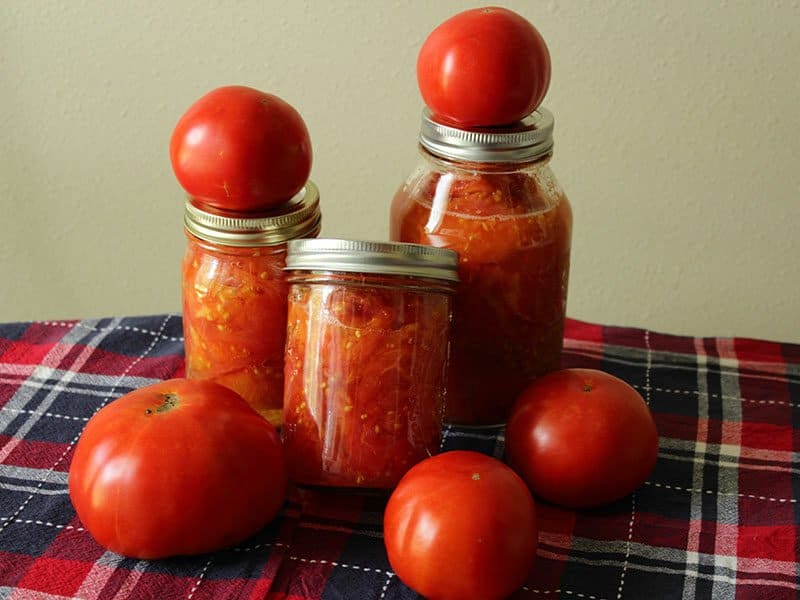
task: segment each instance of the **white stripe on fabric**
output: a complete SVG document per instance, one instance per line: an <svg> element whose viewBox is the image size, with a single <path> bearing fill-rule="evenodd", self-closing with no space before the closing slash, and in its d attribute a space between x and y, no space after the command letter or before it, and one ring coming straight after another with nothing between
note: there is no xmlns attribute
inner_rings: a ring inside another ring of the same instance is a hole
<svg viewBox="0 0 800 600"><path fill-rule="evenodd" d="M720 467L741 470L765 471L783 473L792 473L800 475L800 468L792 465L800 462L800 458L792 457L792 453L787 453L790 457L784 462L773 459L776 464L762 464L755 461L760 459L754 459L746 455L747 448L743 459L740 452L732 452L732 448L738 451L739 447L727 445L706 444L707 454L711 454L719 457L717 463ZM665 438L661 438L661 446L659 458L680 462L690 462L694 463L699 460L697 456L688 456L672 452L670 448L664 448ZM735 457L738 453L740 457L739 462L735 460L728 460L727 457Z"/></svg>
<svg viewBox="0 0 800 600"><path fill-rule="evenodd" d="M16 379L4 378L0 383L8 383L14 385L26 385L38 389L44 388L53 389L60 392L68 392L83 395L99 396L105 398L109 388L120 388L119 375L90 374L71 371L72 376L65 384L64 379L67 371L60 369L51 369L51 377L42 379L37 378L37 374L29 371L23 374L26 380L20 378ZM132 389L142 387L159 380L153 378L148 378L137 376L126 376L124 387ZM6 363L0 363L0 375L21 375L16 372L15 365Z"/></svg>
<svg viewBox="0 0 800 600"><path fill-rule="evenodd" d="M90 418L86 417L82 417L37 411L26 409L17 409L5 407L0 407L0 411L7 411L19 414L34 415L40 417L44 417L55 418L64 420L81 421L86 422Z"/></svg>
<svg viewBox="0 0 800 600"><path fill-rule="evenodd" d="M631 515L628 526L628 532L625 550L625 558L621 572L617 592L617 599L622 599L625 582L625 577L627 570L630 556L633 533L636 516L636 492L631 493ZM647 330L644 331L644 340L646 352L645 379L645 400L647 405L650 405L651 376L652 360L652 353L649 336L650 332Z"/></svg>
<svg viewBox="0 0 800 600"><path fill-rule="evenodd" d="M391 573L387 576L387 577L382 588L381 593L379 600L385 600L387 591L390 584L395 574Z"/></svg>
<svg viewBox="0 0 800 600"><path fill-rule="evenodd" d="M187 597L187 600L192 600L193 597L198 588L200 587L211 564L213 560L213 555L205 564L202 569L199 575L197 580L191 589Z"/></svg>
<svg viewBox="0 0 800 600"><path fill-rule="evenodd" d="M703 473L704 469L703 457L705 453L708 436L708 392L706 380L706 367L707 361L702 339L694 338L697 366L696 377L698 393L698 421L697 436L694 447L695 460L692 471L692 488L697 489L704 489ZM698 554L703 520L702 509L703 495L691 495L689 514L689 526L687 538L687 557ZM682 591L682 600L694 600L696 596L697 579L693 574L687 559L685 569L684 587Z"/></svg>
<svg viewBox="0 0 800 600"><path fill-rule="evenodd" d="M735 584L737 579L723 573L699 573L699 568L691 569L692 564L687 561L683 564L677 563L675 567L660 565L643 564L631 561L628 569L648 573L659 573L669 575L682 575L693 581L692 587L696 587L696 580L707 580ZM795 590L800 589L797 582L786 579L768 579L763 577L759 579L746 579L748 585L771 586ZM592 566L615 567L621 567L623 563L619 560L586 558L569 554L569 562ZM567 554L551 552L544 549L537 550L537 555L553 560L563 561L567 559ZM720 567L724 568L724 561L720 561ZM757 575L767 575L761 572ZM692 596L692 600L695 600L696 596ZM710 562L714 562L713 556Z"/></svg>
<svg viewBox="0 0 800 600"><path fill-rule="evenodd" d="M783 465L769 465L755 464L745 461L738 463L733 460L720 460L714 462L722 468L728 469L760 471L795 474L800 475L800 467L793 467L789 464ZM685 462L696 463L699 459L695 456L686 456L675 454L662 450L660 458L678 462ZM709 451L706 456L710 455L723 457L712 450L715 445L709 445Z"/></svg>
<svg viewBox="0 0 800 600"><path fill-rule="evenodd" d="M139 560L134 568L130 569L127 575L116 592L114 597L122 600L127 600L132 597L132 593L136 585L148 566L148 562ZM110 573L113 574L114 570ZM114 571L119 572L119 570Z"/></svg>
<svg viewBox="0 0 800 600"><path fill-rule="evenodd" d="M76 596L87 598L99 598L102 591L108 581L117 569L125 557L110 551L105 551L92 566L92 567L85 577L79 588L76 592ZM131 569L131 573L135 570L140 571L137 569Z"/></svg>
<svg viewBox="0 0 800 600"><path fill-rule="evenodd" d="M715 535L715 571L720 560L734 575L734 583L738 567L736 557L739 526L739 448L741 444L742 424L742 405L738 402L723 402L721 406L722 414L722 442L727 443L729 450L728 456L733 464L732 468L724 467L720 455L706 455L707 464L716 464L717 478L716 489L724 491L728 493L717 495L717 512L714 526L727 525L737 531L737 540L733 540L733 548L727 536ZM726 362L733 367L733 371L722 372L720 376L720 388L722 396L740 396L738 373L738 362L733 358L726 358ZM731 356L735 354L727 341L719 338L716 345L719 356ZM729 591L718 587L716 582L712 582L712 597L723 596ZM725 427L729 423L733 427Z"/></svg>
<svg viewBox="0 0 800 600"><path fill-rule="evenodd" d="M570 340L565 339L564 352L603 361L631 366L641 366L641 361L635 358L640 354L640 350L632 347L597 344L586 344L582 342L575 344L569 344ZM800 383L800 365L789 364L778 374L772 372L775 368L775 362L747 362L754 370L746 374L750 377L759 380L775 381L781 383ZM694 364L692 355L673 352L663 352L653 352L654 357L653 366L659 368L692 373L698 365ZM702 369L711 369L717 371L723 371L730 370L729 364L731 360L714 358L710 365L708 360L704 360ZM702 338L695 338L696 343L702 343Z"/></svg>
<svg viewBox="0 0 800 600"><path fill-rule="evenodd" d="M54 472L48 477L48 470L11 465L0 463L0 477L11 478L26 481L47 481L54 484L67 484L68 476L67 472Z"/></svg>
<svg viewBox="0 0 800 600"><path fill-rule="evenodd" d="M707 394L710 398L725 401L755 403L761 405L776 405L789 406L793 408L800 408L800 403L796 403L787 401L771 400L761 400L745 398L732 395L711 393L713 394ZM692 395L697 396L703 392L692 389L687 390L657 387L653 387L652 390L659 393L685 395ZM643 386L633 385L636 389L642 389Z"/></svg>
<svg viewBox="0 0 800 600"><path fill-rule="evenodd" d="M709 578L713 575L699 573L699 565L714 569L714 575L724 581L735 581L736 573L760 576L759 582L787 587L787 583L797 588L798 582L792 580L795 563L773 559L739 559L734 556L718 556L662 546L652 546L633 541L630 545L629 570L652 572L662 572L666 574L682 573L689 566L695 566L687 571L695 578ZM537 555L560 561L578 562L583 564L617 567L623 566L623 559L614 557L623 557L628 543L618 540L600 540L578 537L571 538L563 535L540 532L540 544ZM785 577L772 580L768 579L769 575L781 575Z"/></svg>
<svg viewBox="0 0 800 600"><path fill-rule="evenodd" d="M523 585L521 589L527 592L535 594L548 595L552 594L558 596L562 595L588 600L607 600L603 597L592 594L573 591L567 588L559 588L552 590L544 590L534 589Z"/></svg>
<svg viewBox="0 0 800 600"><path fill-rule="evenodd" d="M13 491L20 491L33 494L46 495L64 495L68 494L68 488L56 489L47 489L39 487L19 485L4 483L0 483L0 489L5 489Z"/></svg>
<svg viewBox="0 0 800 600"><path fill-rule="evenodd" d="M67 322L47 321L37 323L42 325L58 327L76 327L90 329L96 331L130 331L138 333L142 333L154 336L160 336L158 332L133 326L121 325L114 327L108 327L100 328L91 326L83 322L71 323ZM165 341L184 342L184 337L177 337L161 336ZM168 316L177 316L177 313Z"/></svg>
<svg viewBox="0 0 800 600"><path fill-rule="evenodd" d="M51 522L38 520L26 519L19 519L8 517L1 517L0 521L8 523L26 524L27 525L33 524L65 530L73 530L82 532L86 530L82 527L78 527L69 525L56 524Z"/></svg>
<svg viewBox="0 0 800 600"><path fill-rule="evenodd" d="M647 481L644 485L650 485L661 488L689 493L700 496L704 494L709 495L720 495L737 496L741 498L746 498L760 500L783 503L797 503L799 499L793 498L779 498L752 494L728 492L711 489L683 488L683 487L665 483Z"/></svg>

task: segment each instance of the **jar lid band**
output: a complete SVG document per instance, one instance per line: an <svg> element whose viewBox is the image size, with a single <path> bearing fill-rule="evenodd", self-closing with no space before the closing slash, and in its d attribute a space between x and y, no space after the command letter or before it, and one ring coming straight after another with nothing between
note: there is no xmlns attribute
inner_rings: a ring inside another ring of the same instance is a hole
<svg viewBox="0 0 800 600"><path fill-rule="evenodd" d="M458 282L458 254L452 250L417 244L336 239L299 239L288 242L285 271L325 271L395 275L422 277Z"/></svg>
<svg viewBox="0 0 800 600"><path fill-rule="evenodd" d="M548 155L552 152L553 142L554 116L547 109L540 107L525 118L511 125L498 127L488 127L462 128L437 122L428 108L423 109L419 141L424 148L436 156L446 159L496 163L533 161Z"/></svg>
<svg viewBox="0 0 800 600"><path fill-rule="evenodd" d="M186 201L184 215L184 224L187 231L196 237L206 241L222 245L235 247L268 246L284 243L291 239L306 236L319 229L321 220L318 188L309 180L303 189L299 192L287 203L273 210L256 214L219 211L197 203L190 198Z"/></svg>

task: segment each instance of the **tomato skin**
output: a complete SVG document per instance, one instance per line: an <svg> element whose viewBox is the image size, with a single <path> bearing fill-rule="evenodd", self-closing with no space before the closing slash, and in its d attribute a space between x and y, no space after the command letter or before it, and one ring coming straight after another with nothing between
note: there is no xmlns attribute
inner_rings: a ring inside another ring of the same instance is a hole
<svg viewBox="0 0 800 600"><path fill-rule="evenodd" d="M529 114L539 106L549 87L551 68L549 52L541 35L525 18L505 8L489 7L464 11L443 22L426 39L419 53L417 63L417 76L419 88L425 103L440 120L465 127L502 125L514 122Z"/></svg>
<svg viewBox="0 0 800 600"><path fill-rule="evenodd" d="M526 481L535 495L562 506L581 508L605 505L626 496L644 483L654 466L658 455L658 433L648 406L636 390L622 380L602 371L590 369L564 369L539 378L523 391L512 409L506 432L506 456L509 463Z"/></svg>
<svg viewBox="0 0 800 600"><path fill-rule="evenodd" d="M384 518L384 536L387 553L393 570L405 584L431 600L443 600L471 598L487 600L504 598L522 585L534 561L537 544L537 533L534 501L523 481L501 461L473 451L450 451L427 459L413 467L401 480L388 502Z"/></svg>
<svg viewBox="0 0 800 600"><path fill-rule="evenodd" d="M301 190L309 176L312 160L312 149L306 125L298 112L279 97L245 86L228 86L215 89L199 99L185 112L176 125L170 141L170 158L175 175L188 194L200 202L222 210L253 212L263 211L282 204Z"/></svg>
<svg viewBox="0 0 800 600"><path fill-rule="evenodd" d="M98 411L90 420L76 446L69 473L69 496L83 525L102 546L129 557L148 559L204 553L232 545L252 535L276 516L284 500L287 486L283 452L277 432L236 393L214 382L180 379L171 379L130 392Z"/></svg>

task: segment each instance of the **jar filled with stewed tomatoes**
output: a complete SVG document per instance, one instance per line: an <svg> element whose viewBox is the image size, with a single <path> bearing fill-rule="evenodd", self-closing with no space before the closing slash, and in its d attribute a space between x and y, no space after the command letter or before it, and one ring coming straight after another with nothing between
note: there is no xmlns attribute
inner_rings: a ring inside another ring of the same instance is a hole
<svg viewBox="0 0 800 600"><path fill-rule="evenodd" d="M457 253L422 245L321 239L290 241L286 267L290 283L282 434L290 477L298 484L342 488L391 489L411 466L439 451L451 317L451 297L457 281Z"/></svg>
<svg viewBox="0 0 800 600"><path fill-rule="evenodd" d="M238 392L261 414L277 427L281 423L288 287L284 271L287 241L296 238L317 237L321 224L318 189L310 181L289 202L265 212L236 213L215 209L190 198L186 203L184 221L188 243L182 265L183 320L187 377L216 381Z"/></svg>
<svg viewBox="0 0 800 600"><path fill-rule="evenodd" d="M535 377L560 368L571 243L572 217L571 206L549 166L553 144L553 116L541 107L522 120L506 126L462 128L437 122L426 109L423 115L420 137L420 159L416 169L395 195L391 210L391 239L452 249L460 254L459 270L460 284L454 300L454 318L447 388L446 422L472 426L491 426L505 423L517 394Z"/></svg>

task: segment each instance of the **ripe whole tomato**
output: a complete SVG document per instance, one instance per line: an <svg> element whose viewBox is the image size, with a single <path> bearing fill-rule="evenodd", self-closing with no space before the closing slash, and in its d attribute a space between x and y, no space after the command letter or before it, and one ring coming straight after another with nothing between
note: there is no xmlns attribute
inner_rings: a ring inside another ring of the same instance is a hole
<svg viewBox="0 0 800 600"><path fill-rule="evenodd" d="M644 482L654 467L658 453L658 435L653 418L647 405L635 389L620 379L601 371L589 369L566 369L540 377L524 390L513 407L506 429L506 456L509 463L526 481L535 495L560 505L579 508L604 505L628 495Z"/></svg>
<svg viewBox="0 0 800 600"><path fill-rule="evenodd" d="M539 32L525 18L505 8L489 7L464 11L443 22L426 39L419 53L417 63L417 76L420 92L426 104L440 120L465 127L509 124L522 118L537 108L545 96L550 80L551 67L548 49Z"/></svg>
<svg viewBox="0 0 800 600"><path fill-rule="evenodd" d="M270 209L291 199L306 183L311 169L312 149L306 125L298 112L279 97L244 86L228 86L215 89L197 100L178 121L172 134L170 145L170 158L175 175L187 193L199 202L222 210L256 212Z"/></svg>
<svg viewBox="0 0 800 600"><path fill-rule="evenodd" d="M534 502L524 482L508 466L496 459L473 451L451 451L423 460L406 473L389 499L384 516L384 539L390 563L397 576L412 589L432 600L461 600L468 598L487 600L504 598L522 585L534 561L537 544L537 532Z"/></svg>
<svg viewBox="0 0 800 600"><path fill-rule="evenodd" d="M282 447L276 430L237 394L217 383L195 380L173 379L135 390L105 406L91 418L77 444L69 472L69 496L81 522L102 546L126 556L144 559L205 553L238 543L253 534L276 516L285 498L287 482Z"/></svg>

